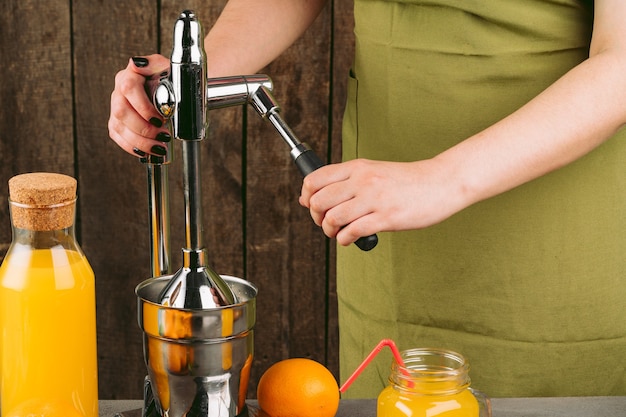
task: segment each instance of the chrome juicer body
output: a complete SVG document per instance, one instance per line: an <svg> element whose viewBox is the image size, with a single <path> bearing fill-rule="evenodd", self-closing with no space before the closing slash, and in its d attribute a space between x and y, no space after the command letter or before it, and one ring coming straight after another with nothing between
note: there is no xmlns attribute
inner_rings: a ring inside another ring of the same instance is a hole
<svg viewBox="0 0 626 417"><path fill-rule="evenodd" d="M193 12L188 10L181 13L175 24L170 71L146 83L155 107L169 121L172 136L182 142L182 151L186 247L182 248L183 266L172 275L170 270L169 205L168 169L170 149L165 157L150 155L142 160L147 167L149 202L151 221L151 257L152 277L137 286L138 318L144 341L144 357L148 372L145 382L143 417L251 417L257 413L246 406L245 400L253 357L253 333L256 317L256 286L242 279L218 275L208 266L202 241L201 168L199 146L207 134L207 115L209 110L250 103L260 116L271 123L290 148L290 155L302 174L306 175L324 165L308 145L300 142L279 115L279 107L271 95L272 81L265 75L254 75L207 79L202 28ZM371 250L377 243L376 235L360 238L357 244L362 250Z"/></svg>
<svg viewBox="0 0 626 417"><path fill-rule="evenodd" d="M173 137L182 141L183 181L184 185L186 246L183 250L183 266L172 275L170 269L169 204L168 168L170 151L166 157L150 156L144 159L148 174L149 203L151 218L151 255L152 277L137 286L138 320L143 333L144 357L148 372L144 387L143 417L229 417L249 415L245 401L253 355L253 333L256 317L256 286L242 279L217 275L208 265L202 241L201 168L199 147L207 132L207 112L211 109L247 103L252 94L261 87L272 88L271 82L267 76L236 77L208 80L206 76L206 60L204 55L202 29L193 12L184 10L175 24L170 72L147 82L157 110L169 121Z"/></svg>

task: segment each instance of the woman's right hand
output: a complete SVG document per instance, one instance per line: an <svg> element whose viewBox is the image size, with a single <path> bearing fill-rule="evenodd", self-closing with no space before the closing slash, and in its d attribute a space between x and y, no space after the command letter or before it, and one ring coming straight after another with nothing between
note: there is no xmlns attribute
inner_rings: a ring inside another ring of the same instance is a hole
<svg viewBox="0 0 626 417"><path fill-rule="evenodd" d="M130 59L127 67L116 74L115 81L115 87L111 95L111 102L110 117L108 123L109 135L119 146L131 155L142 158L148 155L165 156L167 149L164 143L170 142L171 138L168 130L164 127L164 119L157 111L146 93L145 86L146 79L163 72L169 70L170 62L168 58L157 54L144 57L134 57Z"/></svg>

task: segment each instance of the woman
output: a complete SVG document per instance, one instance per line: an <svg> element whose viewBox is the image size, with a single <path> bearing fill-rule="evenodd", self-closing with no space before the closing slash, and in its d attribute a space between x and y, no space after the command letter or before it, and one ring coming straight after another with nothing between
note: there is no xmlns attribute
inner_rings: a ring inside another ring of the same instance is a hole
<svg viewBox="0 0 626 417"><path fill-rule="evenodd" d="M355 0L356 49L344 122L343 163L326 166L305 178L300 200L327 235L338 240L338 286L342 377L350 373L381 338L392 338L403 348L430 346L451 348L464 354L471 361L473 386L493 396L626 395L626 377L621 358L626 348L626 141L618 131L626 119L626 1L597 0L594 7L579 0L510 0L492 1L416 0L394 1ZM324 5L324 1L275 1L275 8L249 0L231 0L206 39L211 76L256 72L281 53L307 28ZM132 63L117 76L109 125L111 137L124 149L139 156L160 151L155 136L162 130L147 122L158 115L145 97L142 85L145 75L159 72L168 65L162 57L150 56L144 68ZM354 396L375 396L386 382L389 364L382 363L379 370L364 372L347 393ZM241 31L260 7L280 24L264 26L265 33ZM381 232L378 248L365 254L350 244L360 236Z"/></svg>

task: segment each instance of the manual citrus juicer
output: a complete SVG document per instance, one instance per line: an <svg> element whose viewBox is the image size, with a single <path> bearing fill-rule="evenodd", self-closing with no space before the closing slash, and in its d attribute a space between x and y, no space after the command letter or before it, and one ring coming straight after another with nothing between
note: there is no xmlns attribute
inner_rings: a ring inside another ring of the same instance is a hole
<svg viewBox="0 0 626 417"><path fill-rule="evenodd" d="M173 137L182 141L182 150L186 246L183 250L183 266L171 276L170 268L168 163L171 148L165 157L150 155L141 160L147 166L149 201L151 220L151 257L152 277L137 286L138 320L144 335L144 357L148 371L144 387L143 417L232 417L249 415L245 400L252 361L257 288L243 279L219 275L208 266L202 241L201 166L199 147L207 132L207 114L209 110L250 103L260 116L270 121L291 149L291 156L303 176L324 165L307 144L299 141L279 114L279 108L271 94L272 82L265 74L207 79L202 28L195 14L188 10L181 13L175 24L170 71L146 83L155 107L169 122ZM360 238L357 244L363 250L371 250L377 243L376 235Z"/></svg>

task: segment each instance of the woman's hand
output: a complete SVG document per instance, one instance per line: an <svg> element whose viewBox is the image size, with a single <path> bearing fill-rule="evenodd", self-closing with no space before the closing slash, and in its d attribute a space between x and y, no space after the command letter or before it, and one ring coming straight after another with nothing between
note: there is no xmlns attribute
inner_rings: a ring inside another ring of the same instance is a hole
<svg viewBox="0 0 626 417"><path fill-rule="evenodd" d="M162 127L164 122L162 117L157 111L146 93L145 86L146 79L169 69L169 59L160 55L153 55L145 57L134 57L130 59L127 67L115 76L115 88L111 95L111 107L108 125L110 137L125 151L137 157L144 157L148 154L164 156L166 152L165 142L171 141L171 137L167 129Z"/></svg>
<svg viewBox="0 0 626 417"><path fill-rule="evenodd" d="M208 63L207 76L212 77L246 74L253 74L271 62L298 39L312 23L326 4L326 0L295 1L291 0L274 0L261 2L254 0L229 0L205 39L205 49ZM145 91L145 82L148 78L161 73L169 68L169 59L158 54L144 57L135 57L130 60L128 66L116 75L114 91L111 96L111 110L108 125L110 137L126 152L139 157L144 157L149 154L163 156L167 150L163 143L171 140L169 133L162 125L164 120L155 109ZM258 18L261 14L264 18L264 25L258 25Z"/></svg>
<svg viewBox="0 0 626 417"><path fill-rule="evenodd" d="M326 235L337 240L341 245L348 245L363 236L367 236L382 231L394 231L424 228L442 221L463 208L466 200L460 190L455 190L455 182L451 180L453 172L447 170L437 158L414 162L387 162L359 159L337 164L333 164L322 167L305 177L300 198L300 204L308 208L315 223L323 228Z"/></svg>

